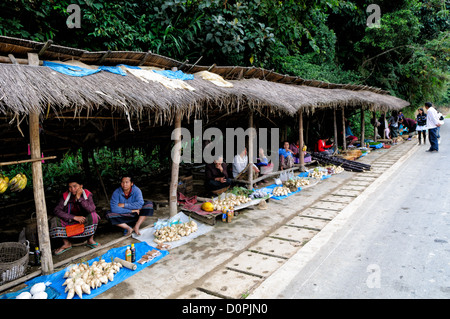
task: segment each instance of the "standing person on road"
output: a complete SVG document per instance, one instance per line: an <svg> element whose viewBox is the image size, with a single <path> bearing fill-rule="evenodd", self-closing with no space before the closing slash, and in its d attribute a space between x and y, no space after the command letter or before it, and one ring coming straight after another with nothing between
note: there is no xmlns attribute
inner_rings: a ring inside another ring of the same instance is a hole
<svg viewBox="0 0 450 319"><path fill-rule="evenodd" d="M397 140L399 132L398 131L398 121L399 119L397 111L393 110L391 116L389 119L389 127L392 140L393 143L391 144L395 145L397 144Z"/></svg>
<svg viewBox="0 0 450 319"><path fill-rule="evenodd" d="M427 116L422 107L418 109L418 114L416 118L417 125L416 129L418 133L419 145L421 144L421 136L423 136L423 140L425 145L426 143L426 134L427 126L426 128L427 120Z"/></svg>
<svg viewBox="0 0 450 319"><path fill-rule="evenodd" d="M437 135L437 131L438 129L441 125L439 121L439 118L436 109L433 107L431 102L427 102L426 101L425 106L427 113L427 128L429 132L429 134L430 148L426 151L429 152L438 152L439 150Z"/></svg>

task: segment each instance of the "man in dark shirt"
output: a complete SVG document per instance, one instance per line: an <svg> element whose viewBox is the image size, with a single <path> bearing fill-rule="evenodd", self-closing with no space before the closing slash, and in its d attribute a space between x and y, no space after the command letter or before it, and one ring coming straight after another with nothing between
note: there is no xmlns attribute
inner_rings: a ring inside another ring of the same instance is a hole
<svg viewBox="0 0 450 319"><path fill-rule="evenodd" d="M208 190L213 191L221 189L231 185L231 179L228 177L227 164L223 162L223 157L219 156L213 163L208 163L205 168L206 180L206 186Z"/></svg>

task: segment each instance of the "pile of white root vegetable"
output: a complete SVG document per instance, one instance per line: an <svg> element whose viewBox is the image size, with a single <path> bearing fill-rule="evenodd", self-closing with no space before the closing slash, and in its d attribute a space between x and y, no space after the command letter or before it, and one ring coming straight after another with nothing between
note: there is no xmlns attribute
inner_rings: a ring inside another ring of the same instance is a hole
<svg viewBox="0 0 450 319"><path fill-rule="evenodd" d="M161 243L167 242L176 241L181 239L181 237L190 235L198 230L198 226L195 221L191 220L191 221L185 223L175 224L170 226L166 226L159 229L155 230L154 235L155 237L154 242L158 244L163 244Z"/></svg>
<svg viewBox="0 0 450 319"><path fill-rule="evenodd" d="M123 266L118 262L107 262L103 259L93 262L90 266L86 263L81 263L73 266L65 272L64 277L66 280L62 286L66 286L65 291L67 294L67 299L72 299L76 293L81 300L83 294L90 294L92 289L96 289L102 285L114 280L114 276Z"/></svg>

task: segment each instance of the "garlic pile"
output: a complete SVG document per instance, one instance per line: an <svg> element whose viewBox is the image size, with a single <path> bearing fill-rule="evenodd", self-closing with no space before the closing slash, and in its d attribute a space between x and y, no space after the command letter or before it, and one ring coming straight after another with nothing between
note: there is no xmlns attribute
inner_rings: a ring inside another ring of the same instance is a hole
<svg viewBox="0 0 450 319"><path fill-rule="evenodd" d="M171 226L166 226L162 228L155 230L154 235L155 237L154 242L158 244L163 244L161 243L180 240L182 236L187 236L196 231L197 231L198 227L197 223L192 220L186 223L175 224Z"/></svg>
<svg viewBox="0 0 450 319"><path fill-rule="evenodd" d="M320 179L324 176L328 174L325 171L321 170L320 170L316 168L312 172L311 170L308 174L308 177L311 177L316 179Z"/></svg>
<svg viewBox="0 0 450 319"><path fill-rule="evenodd" d="M285 185L286 187L293 186L297 187L306 186L310 184L310 182L308 179L302 178L294 178L296 179L291 179L285 182Z"/></svg>
<svg viewBox="0 0 450 319"><path fill-rule="evenodd" d="M328 174L337 174L342 172L345 170L340 166L333 165L329 165L325 167L328 170Z"/></svg>
<svg viewBox="0 0 450 319"><path fill-rule="evenodd" d="M284 196L289 194L290 193L291 193L290 189L287 187L282 186L278 186L274 188L272 194L275 196Z"/></svg>
<svg viewBox="0 0 450 319"><path fill-rule="evenodd" d="M226 193L223 197L212 200L212 202L215 211L219 210L220 211L225 207L235 207L248 202L252 201L252 199L247 196L241 195L237 195L230 193Z"/></svg>
<svg viewBox="0 0 450 319"><path fill-rule="evenodd" d="M90 295L92 289L96 289L102 285L114 280L114 275L123 267L120 263L116 262L107 263L103 258L102 260L93 262L91 266L87 264L82 263L74 266L65 272L64 277L68 279L62 285L66 286L65 291L67 293L67 299L72 299L76 293L81 300L83 293Z"/></svg>

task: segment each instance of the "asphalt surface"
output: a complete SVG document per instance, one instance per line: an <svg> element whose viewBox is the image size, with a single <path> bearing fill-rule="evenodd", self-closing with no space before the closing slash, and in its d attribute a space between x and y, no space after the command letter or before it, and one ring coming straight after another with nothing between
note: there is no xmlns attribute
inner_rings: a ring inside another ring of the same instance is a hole
<svg viewBox="0 0 450 319"><path fill-rule="evenodd" d="M345 223L336 231L307 264L291 277L289 283L272 295L265 295L265 297L298 299L305 298L383 298L388 299L395 298L448 299L450 295L450 196L450 170L448 162L450 155L449 124L447 119L447 125L442 126L440 150L438 153L426 153L430 144L418 146L413 154L376 187Z"/></svg>

